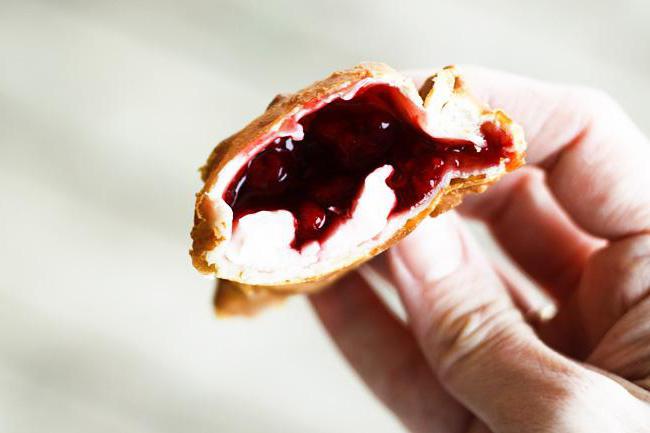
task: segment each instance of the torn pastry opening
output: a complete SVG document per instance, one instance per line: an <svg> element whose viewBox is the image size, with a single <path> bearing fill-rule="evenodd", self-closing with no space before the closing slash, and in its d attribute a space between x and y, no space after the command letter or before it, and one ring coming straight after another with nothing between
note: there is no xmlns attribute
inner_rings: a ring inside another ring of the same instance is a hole
<svg viewBox="0 0 650 433"><path fill-rule="evenodd" d="M491 172L503 171L516 155L512 137L507 127L500 125L498 115L482 116L475 103L463 103L462 98L445 100L432 114L398 88L388 83L372 83L293 117L295 127L285 131L280 127L276 136L254 146L254 150L233 163L238 165L231 172L217 196L211 194L214 206L224 215L226 241L209 254L212 262L218 262L221 277L237 280L244 279L262 284L279 284L287 280L326 272L346 264L353 250L357 255L369 252L389 239L403 226L405 221L424 209L440 190L456 179L474 176L490 176ZM455 128L437 129L436 124L455 125Z"/></svg>

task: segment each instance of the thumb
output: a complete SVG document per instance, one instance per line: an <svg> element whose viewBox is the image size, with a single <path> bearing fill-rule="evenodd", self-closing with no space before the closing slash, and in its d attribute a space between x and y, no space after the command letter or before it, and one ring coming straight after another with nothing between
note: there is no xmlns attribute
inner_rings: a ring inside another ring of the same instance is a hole
<svg viewBox="0 0 650 433"><path fill-rule="evenodd" d="M580 382L587 370L556 353L539 340L512 302L507 292L458 217L451 212L422 223L415 232L390 251L390 260L395 282L408 315L409 321L424 353L443 386L455 397L469 408L495 431L518 431L535 420L550 421L571 396L569 385Z"/></svg>

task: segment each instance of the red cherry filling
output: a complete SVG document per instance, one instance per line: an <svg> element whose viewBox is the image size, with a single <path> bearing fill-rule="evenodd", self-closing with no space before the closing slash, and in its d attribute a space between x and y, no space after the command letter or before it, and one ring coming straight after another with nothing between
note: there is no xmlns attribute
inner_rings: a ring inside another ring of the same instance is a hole
<svg viewBox="0 0 650 433"><path fill-rule="evenodd" d="M296 232L296 243L302 244L317 235L324 226L327 218L325 210L318 205L312 202L307 201L299 205Z"/></svg>
<svg viewBox="0 0 650 433"><path fill-rule="evenodd" d="M250 162L247 179L247 184L254 190L275 194L283 192L289 185L292 175L292 155L287 150L274 147L262 152Z"/></svg>
<svg viewBox="0 0 650 433"><path fill-rule="evenodd" d="M338 225L350 218L357 198L368 175L378 167L389 164L395 169L385 182L395 193L396 203L390 215L406 211L422 202L450 170L469 172L497 165L503 158L507 162L513 156L510 152L513 137L493 123L487 122L480 127L486 142L479 145L467 140L433 138L423 131L400 110L405 97L395 88L385 85L374 85L362 89L350 100L336 100L302 118L304 137L300 142L286 137L276 139L244 165L232 181L224 194L224 199L233 209L235 225L242 216L259 211L286 209L296 217L296 235L292 246L298 250L311 241L324 241Z"/></svg>
<svg viewBox="0 0 650 433"><path fill-rule="evenodd" d="M315 139L328 145L341 166L348 171L357 171L375 165L384 155L395 140L396 120L389 112L381 111L368 111L365 105L352 102L345 107L343 112L328 110L324 110L323 114L315 117L311 120L310 129Z"/></svg>
<svg viewBox="0 0 650 433"><path fill-rule="evenodd" d="M326 208L331 207L335 207L339 205L343 205L349 200L353 198L356 193L357 185L355 179L352 177L342 175L324 179L319 183L314 185L310 192L315 200L322 206Z"/></svg>

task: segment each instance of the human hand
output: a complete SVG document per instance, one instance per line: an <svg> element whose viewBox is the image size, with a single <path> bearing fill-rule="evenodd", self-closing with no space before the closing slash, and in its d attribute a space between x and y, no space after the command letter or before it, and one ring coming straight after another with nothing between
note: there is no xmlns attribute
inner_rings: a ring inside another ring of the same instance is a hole
<svg viewBox="0 0 650 433"><path fill-rule="evenodd" d="M349 362L369 386L412 432L507 432L650 432L650 143L614 102L602 93L586 89L554 85L478 68L465 68L467 86L492 106L502 108L525 128L529 144L529 165L507 176L484 194L466 198L459 210L463 216L484 220L501 246L527 275L555 301L557 314L549 319L528 285L489 262L456 213L451 212L422 223L415 232L371 264L394 284L406 311L408 324L404 324L387 309L358 272L351 273L331 288L310 298L321 320ZM417 85L428 75L414 72Z"/></svg>

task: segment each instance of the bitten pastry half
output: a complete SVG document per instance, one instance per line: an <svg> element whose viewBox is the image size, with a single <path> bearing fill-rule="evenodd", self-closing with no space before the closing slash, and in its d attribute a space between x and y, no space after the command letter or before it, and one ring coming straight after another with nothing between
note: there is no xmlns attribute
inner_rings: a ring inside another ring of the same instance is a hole
<svg viewBox="0 0 650 433"><path fill-rule="evenodd" d="M241 130L217 145L201 172L204 185L196 199L191 255L194 266L203 273L223 281L214 301L218 312L226 314L250 314L289 295L319 290L350 270L382 252L413 230L423 218L440 214L459 204L465 194L481 192L506 173L523 164L526 146L522 130L501 111L491 109L470 96L456 67L445 67L428 78L419 91L411 80L381 63L365 63L348 70L339 71L294 94L276 97L264 113Z"/></svg>

